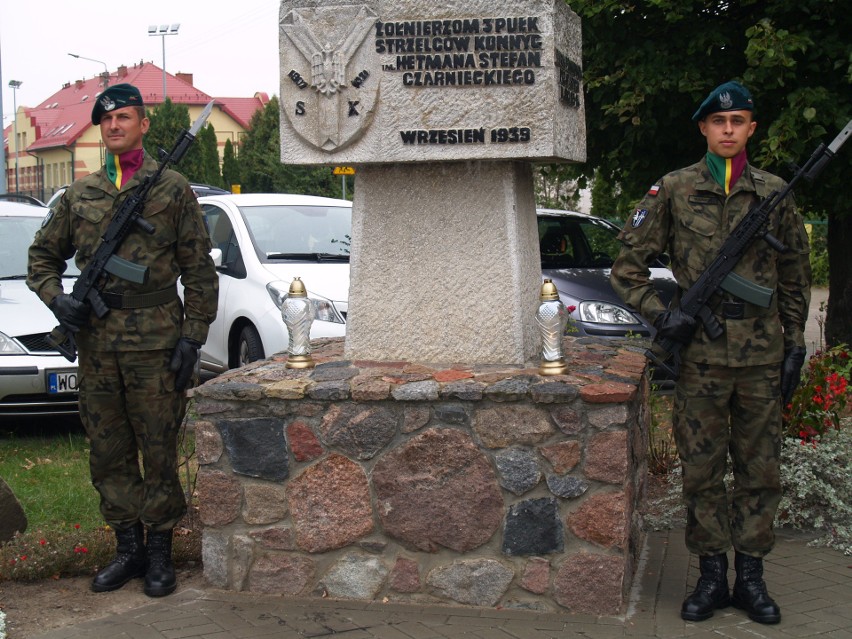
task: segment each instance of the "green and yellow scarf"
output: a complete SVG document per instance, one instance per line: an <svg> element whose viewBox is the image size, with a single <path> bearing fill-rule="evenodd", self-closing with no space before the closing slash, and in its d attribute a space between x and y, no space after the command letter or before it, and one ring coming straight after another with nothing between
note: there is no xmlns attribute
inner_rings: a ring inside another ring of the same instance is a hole
<svg viewBox="0 0 852 639"><path fill-rule="evenodd" d="M745 148L741 152L732 158L723 158L711 152L707 151L706 161L709 169L713 177L724 189L726 194L730 193L731 189L742 174L747 163L747 154Z"/></svg>
<svg viewBox="0 0 852 639"><path fill-rule="evenodd" d="M143 165L144 153L143 149L135 149L116 156L108 151L106 154L106 159L105 166L108 179L119 189L128 182L138 169Z"/></svg>

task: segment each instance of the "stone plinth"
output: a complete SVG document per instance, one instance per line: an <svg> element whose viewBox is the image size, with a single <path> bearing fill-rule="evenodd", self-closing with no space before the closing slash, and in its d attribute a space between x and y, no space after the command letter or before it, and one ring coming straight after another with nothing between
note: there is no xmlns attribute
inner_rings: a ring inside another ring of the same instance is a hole
<svg viewBox="0 0 852 639"><path fill-rule="evenodd" d="M198 485L205 578L219 588L274 594L528 609L614 615L623 611L641 545L638 505L645 491L647 432L645 364L642 345L627 341L566 338L567 376L540 377L535 366L437 366L407 362L341 359L343 342L331 339L316 346L314 370L289 370L282 354L225 374L194 390L194 427L199 465Z"/></svg>
<svg viewBox="0 0 852 639"><path fill-rule="evenodd" d="M540 343L535 321L541 277L536 216L529 165L522 163L496 162L470 162L426 165L368 166L359 173L353 213L350 297L345 355L349 359L427 361L431 362L480 364L500 362L521 363L534 358Z"/></svg>

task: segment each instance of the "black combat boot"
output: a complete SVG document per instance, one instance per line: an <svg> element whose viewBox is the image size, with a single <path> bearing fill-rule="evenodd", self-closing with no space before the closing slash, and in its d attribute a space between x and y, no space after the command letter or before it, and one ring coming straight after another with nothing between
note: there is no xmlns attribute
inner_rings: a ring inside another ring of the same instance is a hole
<svg viewBox="0 0 852 639"><path fill-rule="evenodd" d="M147 569L145 573L144 593L151 597L159 597L171 594L176 588L176 578L174 566L172 560L172 547L173 531L149 531L147 537Z"/></svg>
<svg viewBox="0 0 852 639"><path fill-rule="evenodd" d="M96 592L104 592L116 590L134 578L145 576L146 562L144 539L143 540L144 530L142 523L138 523L132 527L124 530L114 529L117 542L117 550L115 558L97 574L92 583L91 589Z"/></svg>
<svg viewBox="0 0 852 639"><path fill-rule="evenodd" d="M729 587L727 579L728 561L726 554L699 557L700 577L693 592L684 600L681 610L681 618L688 621L702 621L711 617L715 609L726 608L730 603Z"/></svg>
<svg viewBox="0 0 852 639"><path fill-rule="evenodd" d="M733 591L732 604L739 609L745 610L753 621L764 624L776 624L780 622L781 615L779 605L768 595L765 582L763 578L763 563L762 559L735 552L735 567L737 575Z"/></svg>

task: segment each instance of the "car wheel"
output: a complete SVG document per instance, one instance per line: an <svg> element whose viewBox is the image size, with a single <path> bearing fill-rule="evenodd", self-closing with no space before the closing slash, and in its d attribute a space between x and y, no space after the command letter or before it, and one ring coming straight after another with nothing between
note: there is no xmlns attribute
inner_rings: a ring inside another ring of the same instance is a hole
<svg viewBox="0 0 852 639"><path fill-rule="evenodd" d="M236 346L236 361L237 367L241 367L247 364L264 358L265 356L261 339L257 331L253 326L250 325L243 328L239 336Z"/></svg>

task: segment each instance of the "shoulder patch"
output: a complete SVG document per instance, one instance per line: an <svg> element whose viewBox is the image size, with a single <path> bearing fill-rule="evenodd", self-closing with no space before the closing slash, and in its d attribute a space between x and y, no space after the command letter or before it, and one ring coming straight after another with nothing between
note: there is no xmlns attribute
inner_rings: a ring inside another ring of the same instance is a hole
<svg viewBox="0 0 852 639"><path fill-rule="evenodd" d="M633 228L638 228L644 222L647 217L648 213L648 209L639 209L637 208L631 218L631 224Z"/></svg>
<svg viewBox="0 0 852 639"><path fill-rule="evenodd" d="M660 189L660 185L659 184L655 184L649 189L648 194L648 195L653 196L657 196Z"/></svg>
<svg viewBox="0 0 852 639"><path fill-rule="evenodd" d="M54 211L51 208L45 216L41 225L41 228L45 228L50 222L54 215Z"/></svg>

